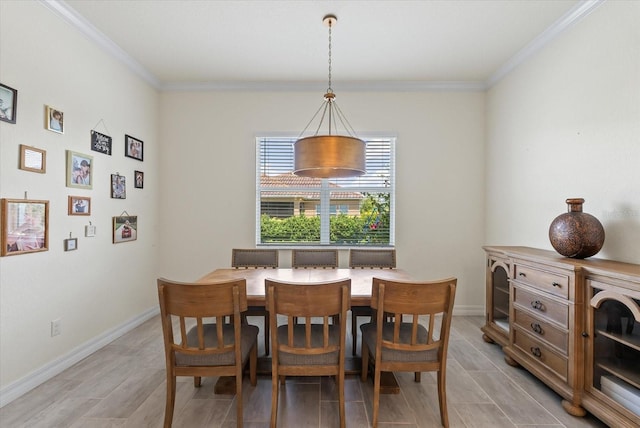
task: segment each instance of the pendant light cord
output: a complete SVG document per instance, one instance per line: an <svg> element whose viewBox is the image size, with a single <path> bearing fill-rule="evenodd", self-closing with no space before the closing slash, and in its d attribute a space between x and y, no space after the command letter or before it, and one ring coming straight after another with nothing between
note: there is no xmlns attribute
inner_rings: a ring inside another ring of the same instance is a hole
<svg viewBox="0 0 640 428"><path fill-rule="evenodd" d="M332 25L331 20L328 25L329 29L328 46L328 87L327 91L328 93L332 93L332 58Z"/></svg>

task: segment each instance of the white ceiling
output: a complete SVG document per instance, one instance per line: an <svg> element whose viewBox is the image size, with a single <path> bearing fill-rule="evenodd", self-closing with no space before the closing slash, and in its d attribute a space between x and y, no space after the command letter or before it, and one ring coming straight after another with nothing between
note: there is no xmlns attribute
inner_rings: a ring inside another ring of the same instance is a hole
<svg viewBox="0 0 640 428"><path fill-rule="evenodd" d="M328 28L321 21L330 12L339 18L332 35L332 69L333 87L393 87L456 85L482 88L490 85L549 40L597 6L601 0L412 0L367 1L297 0L280 1L268 0L234 1L212 0L113 0L109 1L65 0L40 0L131 67L158 88L217 87L293 87L326 86L328 74Z"/></svg>

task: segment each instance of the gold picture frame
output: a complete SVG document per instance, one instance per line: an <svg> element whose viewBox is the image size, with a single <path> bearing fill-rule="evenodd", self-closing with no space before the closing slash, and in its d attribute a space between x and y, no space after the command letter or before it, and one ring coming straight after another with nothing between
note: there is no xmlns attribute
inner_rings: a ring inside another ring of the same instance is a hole
<svg viewBox="0 0 640 428"><path fill-rule="evenodd" d="M34 172L39 173L46 173L46 152L45 150L21 144L20 147L20 164L19 168L22 170Z"/></svg>
<svg viewBox="0 0 640 428"><path fill-rule="evenodd" d="M43 200L11 199L1 198L0 205L2 218L0 234L1 241L0 256L9 256L44 251L48 251L49 245L48 229L49 219L49 201Z"/></svg>
<svg viewBox="0 0 640 428"><path fill-rule="evenodd" d="M91 216L91 198L82 196L68 196L68 215L87 216Z"/></svg>

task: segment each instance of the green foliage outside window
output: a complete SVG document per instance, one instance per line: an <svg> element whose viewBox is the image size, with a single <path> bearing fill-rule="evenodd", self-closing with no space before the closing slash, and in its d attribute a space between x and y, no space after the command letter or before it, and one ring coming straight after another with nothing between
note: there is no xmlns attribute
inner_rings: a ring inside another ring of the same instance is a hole
<svg viewBox="0 0 640 428"><path fill-rule="evenodd" d="M362 203L359 216L352 216L345 214L334 215L330 217L330 240L332 244L357 245L389 245L390 215L390 201L388 193L367 193ZM267 215L261 215L261 243L320 243L320 216L307 217L303 214L286 218L274 218Z"/></svg>

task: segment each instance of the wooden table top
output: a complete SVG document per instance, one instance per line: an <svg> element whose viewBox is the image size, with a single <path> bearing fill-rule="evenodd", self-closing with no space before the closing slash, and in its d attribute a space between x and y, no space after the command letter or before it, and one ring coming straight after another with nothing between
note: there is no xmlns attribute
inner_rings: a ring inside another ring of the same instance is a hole
<svg viewBox="0 0 640 428"><path fill-rule="evenodd" d="M265 288L264 283L267 278L281 281L296 282L322 282L347 278L351 279L352 306L368 306L370 302L372 282L373 277L407 281L412 279L406 272L400 269L359 269L290 269L286 268L270 269L240 269L227 268L223 269L217 269L199 279L198 282L218 281L232 279L245 278L247 291L248 302L249 306L265 306Z"/></svg>

